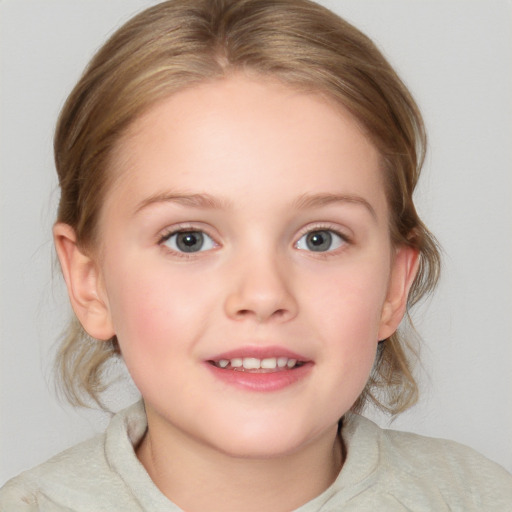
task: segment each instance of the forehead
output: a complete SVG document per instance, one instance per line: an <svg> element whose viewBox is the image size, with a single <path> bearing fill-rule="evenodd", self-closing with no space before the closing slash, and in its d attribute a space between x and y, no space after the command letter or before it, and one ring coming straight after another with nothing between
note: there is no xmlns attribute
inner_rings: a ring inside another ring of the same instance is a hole
<svg viewBox="0 0 512 512"><path fill-rule="evenodd" d="M142 196L158 193L163 187L206 192L221 196L225 193L247 198L264 189L281 190L284 199L287 193L294 194L332 192L366 194L374 201L381 202L380 156L355 119L341 106L319 94L307 93L271 80L238 75L221 80L192 87L176 93L155 105L133 123L116 149L112 167L118 186L128 188Z"/></svg>

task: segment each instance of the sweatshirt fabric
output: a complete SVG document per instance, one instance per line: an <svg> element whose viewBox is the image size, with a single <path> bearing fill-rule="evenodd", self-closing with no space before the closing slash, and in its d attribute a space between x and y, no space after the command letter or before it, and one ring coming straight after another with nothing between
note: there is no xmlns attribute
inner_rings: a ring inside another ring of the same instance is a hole
<svg viewBox="0 0 512 512"><path fill-rule="evenodd" d="M465 446L449 441L425 437L414 434L382 429L362 416L347 414L344 419L341 434L347 450L347 456L342 469L334 483L320 495L299 508L294 512L376 512L432 512L461 512L512 511L512 475L500 466ZM181 509L160 492L136 457L135 448L146 432L147 424L143 403L139 402L115 415L104 433L63 452L37 467L23 473L6 483L0 491L0 512L142 512L180 512Z"/></svg>

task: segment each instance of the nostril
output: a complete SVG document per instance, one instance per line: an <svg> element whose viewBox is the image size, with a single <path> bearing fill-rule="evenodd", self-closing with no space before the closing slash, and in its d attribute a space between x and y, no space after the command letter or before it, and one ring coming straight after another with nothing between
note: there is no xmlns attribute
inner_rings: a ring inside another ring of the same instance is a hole
<svg viewBox="0 0 512 512"><path fill-rule="evenodd" d="M241 309L236 312L236 317L241 318L254 317L260 320L273 318L276 319L281 319L287 316L288 312L285 308L277 309L269 314L260 312L256 310L248 309Z"/></svg>

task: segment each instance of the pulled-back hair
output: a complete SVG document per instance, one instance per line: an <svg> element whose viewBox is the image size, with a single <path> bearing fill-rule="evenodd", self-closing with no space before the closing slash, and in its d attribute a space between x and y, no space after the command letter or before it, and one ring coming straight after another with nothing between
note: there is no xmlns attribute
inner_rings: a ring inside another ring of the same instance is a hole
<svg viewBox="0 0 512 512"><path fill-rule="evenodd" d="M243 72L279 80L290 86L324 95L344 106L357 120L380 153L390 214L389 223L392 243L416 248L420 254L420 266L408 299L409 308L434 288L438 278L440 262L435 240L418 217L413 201L413 194L424 158L426 139L422 118L408 90L371 40L351 25L325 8L307 0L170 0L145 10L120 28L95 55L67 100L59 119L54 140L55 159L61 190L57 221L69 224L75 230L78 246L91 250L97 243L99 214L113 178L109 165L116 146L131 124L154 104L179 90L197 84L221 79L235 72ZM89 337L74 318L63 340L56 360L62 387L72 403L83 406L89 397L101 404L101 394L106 389L105 375L111 359L120 355L117 340L100 341ZM354 406L358 411L369 401L394 415L416 402L418 391L412 372L410 340L400 330L379 345L373 370L366 387Z"/></svg>

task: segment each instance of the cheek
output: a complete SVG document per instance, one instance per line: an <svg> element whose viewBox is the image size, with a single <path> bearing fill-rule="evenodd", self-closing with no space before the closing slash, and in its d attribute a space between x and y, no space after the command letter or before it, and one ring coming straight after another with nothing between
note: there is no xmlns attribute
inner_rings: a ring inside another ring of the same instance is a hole
<svg viewBox="0 0 512 512"><path fill-rule="evenodd" d="M157 272L134 273L129 277L121 278L130 275L122 272L117 275L111 275L111 287L109 291L110 306L114 327L124 361L131 376L143 396L151 396L162 383L159 377L166 376L166 385L183 386L189 373L195 341L200 335L197 329L201 298L195 293L187 292L178 278L165 278L165 273Z"/></svg>
<svg viewBox="0 0 512 512"><path fill-rule="evenodd" d="M204 287L199 294L196 286L179 273L172 273L153 265L150 270L143 272L138 271L111 273L110 288L108 294L113 324L123 353L141 352L144 358L157 357L167 351L179 348L183 340L193 340L197 333L198 320L202 311L209 311L201 305L209 301L208 296Z"/></svg>
<svg viewBox="0 0 512 512"><path fill-rule="evenodd" d="M331 337L336 332L345 338L361 341L365 338L374 339L378 332L382 310L387 294L389 275L389 268L387 260L371 264L356 264L344 267L337 272L333 272L321 279L321 286L308 288L316 295L310 298L310 302L319 317L324 319L323 326L331 331Z"/></svg>
<svg viewBox="0 0 512 512"><path fill-rule="evenodd" d="M324 363L328 365L333 379L332 388L335 392L335 397L357 397L364 387L373 366L376 353L382 308L386 297L389 268L386 261L380 264L352 266L332 275L330 280L323 280L323 285L315 290L314 297L310 297L310 324L315 321L318 329L316 333L324 348L323 352ZM351 390L345 395L338 394L338 390L343 388L347 391ZM349 407L353 404L342 404Z"/></svg>
<svg viewBox="0 0 512 512"><path fill-rule="evenodd" d="M325 349L324 349L321 362L329 381L326 388L334 409L341 415L351 408L364 389L368 380L374 364L378 342L378 329L379 323L378 306L371 313L370 308L359 299L344 301L337 315L333 315L329 330L325 330L323 334L329 337L323 339Z"/></svg>

